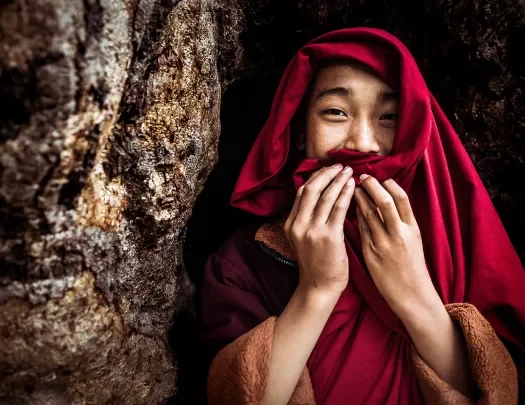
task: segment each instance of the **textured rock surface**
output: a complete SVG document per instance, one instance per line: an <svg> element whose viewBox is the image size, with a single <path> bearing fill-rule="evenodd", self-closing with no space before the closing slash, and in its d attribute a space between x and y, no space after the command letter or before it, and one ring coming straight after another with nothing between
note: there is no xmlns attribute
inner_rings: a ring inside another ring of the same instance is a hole
<svg viewBox="0 0 525 405"><path fill-rule="evenodd" d="M2 340L10 342L0 347L4 377L0 382L0 391L5 395L0 400L1 404L57 404L86 403L101 404L118 403L161 403L172 391L173 368L162 341L130 330L123 324L120 314L110 307L102 295L96 291L93 275L87 271L74 279L72 287L63 297L49 300L45 304L34 307L28 302L12 300L0 308L0 327L3 332ZM15 371L14 375L4 375L11 370Z"/></svg>
<svg viewBox="0 0 525 405"><path fill-rule="evenodd" d="M0 4L0 97L2 105L0 129L0 403L91 404L162 404L175 392L176 368L166 338L174 313L182 311L189 292L182 273L181 252L185 226L195 198L217 158L221 86L218 67L219 46L229 53L234 66L239 47L234 47L236 21L241 21L227 2L150 0L128 1L102 0L41 0L30 2L19 0ZM227 32L218 28L218 21L230 21Z"/></svg>
<svg viewBox="0 0 525 405"><path fill-rule="evenodd" d="M265 120L279 77L296 50L311 38L332 29L363 25L384 28L399 36L413 52L430 87L461 136L488 189L520 256L525 259L525 243L519 236L525 225L525 173L524 66L520 53L525 34L525 5L523 0L477 0L466 2L431 0L413 2L381 1L175 0L12 0L0 2L0 275L0 404L161 404L174 393L177 377L179 392L172 403L204 400L205 359L195 344L191 308L187 308L192 290L183 268L181 253L186 225L195 200L217 159L217 145L221 158L197 201L187 234L186 257L192 280L199 286L202 262L239 224L251 219L227 208L228 197L246 153ZM175 352L168 346L168 329Z"/></svg>

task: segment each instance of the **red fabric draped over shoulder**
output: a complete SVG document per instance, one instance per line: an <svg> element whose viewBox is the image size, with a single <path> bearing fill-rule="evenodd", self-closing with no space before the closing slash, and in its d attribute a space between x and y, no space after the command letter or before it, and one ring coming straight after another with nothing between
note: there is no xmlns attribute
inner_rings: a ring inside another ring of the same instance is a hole
<svg viewBox="0 0 525 405"><path fill-rule="evenodd" d="M515 355L522 388L525 369L523 362L525 327L525 272L484 187L469 157L455 132L428 89L411 54L399 40L382 30L365 28L351 28L328 33L314 40L301 49L288 66L279 85L269 117L249 154L232 195L231 205L260 216L273 216L284 214L291 206L296 190L312 172L322 166L323 162L312 159L297 160L291 145L290 124L306 93L320 62L328 60L356 60L368 66L381 78L400 93L399 119L393 147L389 157L346 150L331 151L332 161L351 165L357 184L360 173L372 174L380 181L394 178L408 194L421 231L428 270L435 286L444 303L468 302L476 306ZM409 351L410 343L402 324L379 293L368 274L362 255L361 244L355 218L355 205L353 202L344 225L349 261L350 283L337 304L308 362L316 398L319 404L360 403L418 403L421 399L411 368Z"/></svg>

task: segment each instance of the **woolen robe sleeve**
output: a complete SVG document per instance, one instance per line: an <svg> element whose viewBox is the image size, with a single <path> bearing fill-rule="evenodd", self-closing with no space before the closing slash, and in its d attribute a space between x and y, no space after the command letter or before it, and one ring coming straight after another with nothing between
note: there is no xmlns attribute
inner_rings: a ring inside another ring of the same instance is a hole
<svg viewBox="0 0 525 405"><path fill-rule="evenodd" d="M461 331L465 339L473 381L479 390L479 394L476 400L469 399L451 387L448 383L444 381L427 365L413 347L412 354L416 374L420 387L428 404L451 405L463 405L478 404L489 405L518 404L518 379L516 367L509 353L490 324L473 305L463 303L461 304L449 304L445 306L449 314Z"/></svg>
<svg viewBox="0 0 525 405"><path fill-rule="evenodd" d="M217 348L226 345L215 355L208 374L207 391L209 405L260 404L265 391L272 346L273 335L276 317L271 315L263 305L252 286L252 282L246 271L222 256L216 254L209 259L206 266L203 288L203 320L208 332L204 335L205 340L212 340L218 343ZM289 402L293 405L315 405L312 386L307 368L305 368Z"/></svg>
<svg viewBox="0 0 525 405"><path fill-rule="evenodd" d="M210 405L260 404L265 391L271 354L273 334L276 319L264 306L254 287L248 269L244 269L224 257L216 254L209 259L207 263L203 288L203 320L207 328L206 339L215 343L217 350L208 373L207 394ZM467 398L444 381L429 367L414 349L412 353L414 367L421 390L429 404L444 405L460 404L509 405L518 403L517 371L510 355L487 320L470 304L446 304L447 311L464 335L473 379L479 389L479 397L475 400ZM289 403L293 405L315 405L314 393L306 366Z"/></svg>

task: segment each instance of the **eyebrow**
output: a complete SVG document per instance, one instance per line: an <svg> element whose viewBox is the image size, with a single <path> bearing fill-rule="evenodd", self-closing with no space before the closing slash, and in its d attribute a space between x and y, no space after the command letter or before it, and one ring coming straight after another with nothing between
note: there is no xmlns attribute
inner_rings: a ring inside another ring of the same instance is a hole
<svg viewBox="0 0 525 405"><path fill-rule="evenodd" d="M351 87L347 87L337 86L339 87L328 88L322 89L316 97L315 102L327 96L332 95L336 95L345 97L349 97L353 95L353 91ZM378 94L378 101L400 101L400 93L396 91L392 91L384 90Z"/></svg>
<svg viewBox="0 0 525 405"><path fill-rule="evenodd" d="M315 101L317 101L327 96L332 95L337 95L345 97L349 97L353 94L353 90L349 87L345 87L339 86L340 87L326 88L324 89L319 92L317 96Z"/></svg>

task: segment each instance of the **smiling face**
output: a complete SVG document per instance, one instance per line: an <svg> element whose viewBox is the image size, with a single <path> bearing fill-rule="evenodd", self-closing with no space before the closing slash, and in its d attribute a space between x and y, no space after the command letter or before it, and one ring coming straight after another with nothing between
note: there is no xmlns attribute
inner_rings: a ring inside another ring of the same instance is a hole
<svg viewBox="0 0 525 405"><path fill-rule="evenodd" d="M362 152L374 153L383 156L388 155L392 149L397 123L399 104L399 94L367 69L356 63L336 63L320 69L317 74L307 106L304 147L308 158L328 159L328 151L336 149L349 149Z"/></svg>

